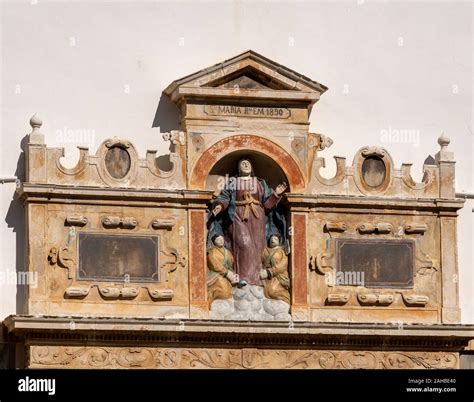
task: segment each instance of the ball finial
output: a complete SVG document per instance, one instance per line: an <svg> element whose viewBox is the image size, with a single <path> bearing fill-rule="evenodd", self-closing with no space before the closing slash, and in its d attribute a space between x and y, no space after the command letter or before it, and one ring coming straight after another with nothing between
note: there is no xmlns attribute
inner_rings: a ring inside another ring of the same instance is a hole
<svg viewBox="0 0 474 402"><path fill-rule="evenodd" d="M30 122L30 124L33 129L39 129L42 125L43 124L42 120L38 117L36 113L31 117Z"/></svg>
<svg viewBox="0 0 474 402"><path fill-rule="evenodd" d="M444 131L438 139L438 143L441 147L443 149L447 147L449 145L450 141L449 137L446 136Z"/></svg>

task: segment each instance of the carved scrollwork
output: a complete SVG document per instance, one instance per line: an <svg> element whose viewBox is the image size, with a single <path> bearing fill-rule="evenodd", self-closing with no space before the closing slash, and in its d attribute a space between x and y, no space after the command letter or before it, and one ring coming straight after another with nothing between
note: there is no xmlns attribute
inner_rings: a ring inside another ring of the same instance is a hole
<svg viewBox="0 0 474 402"><path fill-rule="evenodd" d="M333 141L330 137L323 134L310 133L309 137L310 139L308 145L310 148L314 147L319 151L321 151L332 146L333 145Z"/></svg>
<svg viewBox="0 0 474 402"><path fill-rule="evenodd" d="M67 224L71 226L83 226L87 225L88 221L87 217L83 216L79 216L74 215L70 216L67 216L65 220L66 224Z"/></svg>
<svg viewBox="0 0 474 402"><path fill-rule="evenodd" d="M317 254L315 258L312 255L310 258L310 270L315 271L322 275L325 275L333 270L332 261L334 257L334 252L326 250L321 252Z"/></svg>
<svg viewBox="0 0 474 402"><path fill-rule="evenodd" d="M171 230L175 224L175 220L171 218L169 219L157 218L153 220L152 219L151 226L152 228L158 230L158 229L162 229Z"/></svg>
<svg viewBox="0 0 474 402"><path fill-rule="evenodd" d="M433 183L435 175L436 170L436 166L424 166L424 173L423 178L421 183L416 183L413 179L411 173L412 163L403 163L401 166L401 176L403 183L411 189L416 190L422 190L428 187Z"/></svg>
<svg viewBox="0 0 474 402"><path fill-rule="evenodd" d="M66 247L52 247L49 252L48 258L50 265L56 265L62 268L67 269L68 273L68 279L73 279L73 270L75 269L76 265L75 259L72 256L70 250Z"/></svg>
<svg viewBox="0 0 474 402"><path fill-rule="evenodd" d="M125 347L69 346L46 346L32 345L31 349L30 362L33 368L45 367L92 368L130 368L134 367L164 369L187 369L191 368L206 369L264 369L272 368L299 369L303 368L318 369L339 369L343 368L360 369L453 369L459 367L459 358L457 353L451 352L423 352L409 351L405 352L395 351L386 352L380 351L367 351L307 350L258 349L200 348Z"/></svg>
<svg viewBox="0 0 474 402"><path fill-rule="evenodd" d="M402 296L403 300L407 305L412 306L424 306L428 303L429 299L429 297L425 295L415 294L407 294L403 292L402 291Z"/></svg>
<svg viewBox="0 0 474 402"><path fill-rule="evenodd" d="M120 226L125 229L133 229L137 227L138 226L138 222L135 218L131 217L126 217L122 218L115 216L106 216L102 218L102 224L104 228L117 228Z"/></svg>
<svg viewBox="0 0 474 402"><path fill-rule="evenodd" d="M120 139L116 137L114 137L114 138L106 140L104 143L105 147L110 148L117 146L119 146L125 149L129 149L131 146L131 145L130 141Z"/></svg>
<svg viewBox="0 0 474 402"><path fill-rule="evenodd" d="M147 288L150 298L154 300L171 300L174 296L174 291L171 289L163 289L152 286L148 286Z"/></svg>
<svg viewBox="0 0 474 402"><path fill-rule="evenodd" d="M121 219L120 217L112 216L107 216L102 218L102 223L103 227L108 228L115 228L119 227L121 223Z"/></svg>
<svg viewBox="0 0 474 402"><path fill-rule="evenodd" d="M156 150L148 150L146 156L146 164L150 172L154 175L161 178L168 178L172 177L175 173L181 171L182 162L181 158L178 152L172 151L170 153L169 159L172 167L169 171L165 171L159 168L156 163ZM165 141L170 141L173 146L185 146L185 133L181 131L177 130L173 130L168 133L164 133L162 136Z"/></svg>
<svg viewBox="0 0 474 402"><path fill-rule="evenodd" d="M163 250L160 252L171 259L161 264L160 269L166 269L168 273L174 272L180 267L186 267L187 263L187 259L178 249L174 248L170 248Z"/></svg>
<svg viewBox="0 0 474 402"><path fill-rule="evenodd" d="M185 145L185 133L182 131L176 130L172 130L168 133L163 133L162 137L164 141L169 141L174 145L180 144L181 145Z"/></svg>
<svg viewBox="0 0 474 402"><path fill-rule="evenodd" d="M371 147L364 147L360 152L362 156L362 157L366 158L370 156L376 156L382 158L386 157L386 151L382 148L374 146L369 146Z"/></svg>
<svg viewBox="0 0 474 402"><path fill-rule="evenodd" d="M367 223L363 223L358 226L357 229L361 234L387 234L392 233L393 229L393 228L392 224L388 223L379 223L375 224Z"/></svg>
<svg viewBox="0 0 474 402"><path fill-rule="evenodd" d="M348 229L348 225L346 223L342 222L326 222L325 227L326 231L329 232L344 232Z"/></svg>
<svg viewBox="0 0 474 402"><path fill-rule="evenodd" d="M127 287L105 286L98 286L98 289L101 296L107 299L116 299L120 298L127 299L132 299L138 296L139 292L139 288L133 287Z"/></svg>
<svg viewBox="0 0 474 402"><path fill-rule="evenodd" d="M66 175L71 176L79 174L85 170L89 163L89 147L84 147L78 146L79 152L79 160L75 167L71 168L67 168L63 166L60 160L64 156L64 148L59 149L54 151L55 157L55 162L57 169L61 172Z"/></svg>
<svg viewBox="0 0 474 402"><path fill-rule="evenodd" d="M367 293L363 292L365 293L358 293L357 298L360 304L363 305L379 305L386 306L391 304L394 300L394 294Z"/></svg>
<svg viewBox="0 0 474 402"><path fill-rule="evenodd" d="M115 299L119 298L121 293L121 289L117 287L107 286L99 286L98 289L101 296L107 299Z"/></svg>
<svg viewBox="0 0 474 402"><path fill-rule="evenodd" d="M66 296L70 298L81 298L85 297L89 294L91 286L70 286L72 287L68 287L65 291L65 296Z"/></svg>
<svg viewBox="0 0 474 402"><path fill-rule="evenodd" d="M121 223L122 227L126 229L133 229L138 226L138 222L135 218L131 217L123 217Z"/></svg>
<svg viewBox="0 0 474 402"><path fill-rule="evenodd" d="M428 228L429 227L425 224L408 224L404 226L404 230L406 234L422 234L426 232Z"/></svg>
<svg viewBox="0 0 474 402"><path fill-rule="evenodd" d="M337 168L336 173L332 178L328 179L323 177L320 173L320 169L325 167L325 159L319 157L314 160L314 165L313 174L318 181L322 184L328 186L333 186L343 181L345 176L346 164L346 158L337 156L334 156L336 163Z"/></svg>
<svg viewBox="0 0 474 402"><path fill-rule="evenodd" d="M350 294L346 293L329 293L326 300L326 304L331 305L342 305L346 304L349 300L350 298Z"/></svg>
<svg viewBox="0 0 474 402"><path fill-rule="evenodd" d="M375 233L377 229L376 225L368 223L364 223L359 225L358 224L357 230L362 234L370 234Z"/></svg>
<svg viewBox="0 0 474 402"><path fill-rule="evenodd" d="M427 254L421 251L421 247L416 247L415 259L417 262L417 268L414 276L428 276L432 277L438 270L434 263L433 259Z"/></svg>

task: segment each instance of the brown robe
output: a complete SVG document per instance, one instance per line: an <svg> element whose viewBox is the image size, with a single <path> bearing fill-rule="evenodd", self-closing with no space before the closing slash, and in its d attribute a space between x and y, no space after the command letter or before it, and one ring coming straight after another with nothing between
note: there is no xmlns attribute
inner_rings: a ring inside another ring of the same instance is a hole
<svg viewBox="0 0 474 402"><path fill-rule="evenodd" d="M213 246L208 252L207 256L208 276L207 280L208 292L208 296L209 308L215 299L229 299L232 295L232 286L229 280L224 277L229 269L231 272L234 260L231 252L223 247Z"/></svg>
<svg viewBox="0 0 474 402"><path fill-rule="evenodd" d="M264 250L262 262L262 268L270 273L271 277L269 279L265 279L264 293L267 298L273 299L282 300L289 304L290 304L290 292L289 294L290 283L288 271L288 258L283 249L280 247L270 248L268 247Z"/></svg>

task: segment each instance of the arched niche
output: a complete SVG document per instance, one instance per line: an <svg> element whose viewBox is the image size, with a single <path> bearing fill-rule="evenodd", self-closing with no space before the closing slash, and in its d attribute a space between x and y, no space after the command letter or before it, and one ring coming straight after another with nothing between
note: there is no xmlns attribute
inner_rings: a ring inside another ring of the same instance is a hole
<svg viewBox="0 0 474 402"><path fill-rule="evenodd" d="M273 186L278 184L278 179L284 179L281 181L286 181L291 192L303 192L305 189L305 177L300 167L294 158L283 148L274 142L262 137L251 135L235 135L223 139L210 146L198 159L191 170L189 178L189 187L192 189L215 189L212 182L213 179L208 177L218 174L225 173L224 169L229 168L235 174L238 160L243 156L248 155L255 157L255 164L256 175L265 179ZM266 169L270 169L275 172L266 171Z"/></svg>
<svg viewBox="0 0 474 402"><path fill-rule="evenodd" d="M228 177L232 177L238 175L238 162L243 158L248 158L251 162L255 176L264 179L270 187L274 189L277 185L284 182L288 184L288 179L280 166L270 157L260 152L253 150L240 150L229 153L216 162L209 172L206 181L205 188L209 190L214 190L218 193L219 184ZM291 191L290 187L287 191Z"/></svg>

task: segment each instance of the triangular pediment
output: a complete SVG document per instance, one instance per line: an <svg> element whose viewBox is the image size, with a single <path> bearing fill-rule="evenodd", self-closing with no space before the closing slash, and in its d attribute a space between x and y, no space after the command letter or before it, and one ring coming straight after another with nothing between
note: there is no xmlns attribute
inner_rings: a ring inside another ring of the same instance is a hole
<svg viewBox="0 0 474 402"><path fill-rule="evenodd" d="M294 90L290 87L281 82L276 81L270 76L264 73L256 68L251 66L247 66L232 73L219 78L206 84L205 87L235 88L237 87L243 89L263 89L286 90Z"/></svg>
<svg viewBox="0 0 474 402"><path fill-rule="evenodd" d="M232 58L204 69L175 81L165 89L164 93L176 102L184 96L203 95L213 89L213 96L218 96L219 90L224 96L227 91L237 88L242 91L246 91L249 96L264 91L266 96L272 96L266 91L289 91L293 93L301 92L301 96L307 95L309 100L316 101L322 93L326 91L327 87L311 79L265 57L253 51L249 50Z"/></svg>

